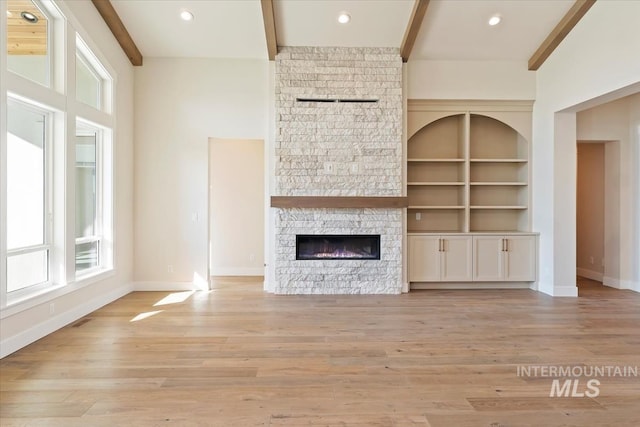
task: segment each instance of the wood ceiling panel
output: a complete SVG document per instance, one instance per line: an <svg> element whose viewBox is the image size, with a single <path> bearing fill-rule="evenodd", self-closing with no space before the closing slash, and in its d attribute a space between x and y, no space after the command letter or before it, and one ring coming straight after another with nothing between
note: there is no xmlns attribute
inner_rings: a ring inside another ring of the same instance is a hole
<svg viewBox="0 0 640 427"><path fill-rule="evenodd" d="M7 51L9 55L47 55L47 28L48 20L36 6L30 0L7 0ZM38 22L31 23L23 19L21 16L22 11L31 13L38 18Z"/></svg>

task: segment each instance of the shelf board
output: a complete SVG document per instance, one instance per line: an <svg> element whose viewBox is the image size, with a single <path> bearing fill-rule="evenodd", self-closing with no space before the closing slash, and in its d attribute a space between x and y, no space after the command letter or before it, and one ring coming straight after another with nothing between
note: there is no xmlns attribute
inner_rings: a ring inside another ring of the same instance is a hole
<svg viewBox="0 0 640 427"><path fill-rule="evenodd" d="M479 182L481 181L477 182L471 182L470 185L473 186L527 186L527 182L497 182L485 181Z"/></svg>
<svg viewBox="0 0 640 427"><path fill-rule="evenodd" d="M469 207L471 208L469 209L485 210L523 210L527 209L527 206L521 205L500 205L494 206L488 205L484 206L480 205L473 205Z"/></svg>
<svg viewBox="0 0 640 427"><path fill-rule="evenodd" d="M439 234L443 233L448 234L459 234L464 233L462 230L458 229L447 229L443 230L437 229L424 230L412 229L408 229L406 234L432 234L436 233Z"/></svg>
<svg viewBox="0 0 640 427"><path fill-rule="evenodd" d="M490 234L492 235L497 233L506 234L517 234L530 235L532 232L522 230L514 229L488 229L477 227L478 228L473 228L468 232L475 234Z"/></svg>
<svg viewBox="0 0 640 427"><path fill-rule="evenodd" d="M474 163L526 163L529 161L525 159L521 159L509 158L508 159L502 158L472 158L471 157L470 162Z"/></svg>
<svg viewBox="0 0 640 427"><path fill-rule="evenodd" d="M430 206L422 205L410 205L409 204L408 209L412 209L433 210L445 210L464 209L464 206L460 205L428 205Z"/></svg>
<svg viewBox="0 0 640 427"><path fill-rule="evenodd" d="M463 182L443 182L433 181L429 181L427 182L407 182L408 187L409 186L462 186L466 184Z"/></svg>
<svg viewBox="0 0 640 427"><path fill-rule="evenodd" d="M465 161L465 159L463 158L440 158L442 159L434 158L410 158L406 160L409 162L426 162L424 163L433 162L443 163L446 162L456 162L460 163Z"/></svg>

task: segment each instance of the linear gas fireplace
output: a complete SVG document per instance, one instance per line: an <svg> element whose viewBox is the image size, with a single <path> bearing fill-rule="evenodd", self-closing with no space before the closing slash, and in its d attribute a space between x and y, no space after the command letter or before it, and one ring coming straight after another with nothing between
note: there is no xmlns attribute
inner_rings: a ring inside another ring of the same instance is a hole
<svg viewBox="0 0 640 427"><path fill-rule="evenodd" d="M296 235L296 260L380 260L380 235Z"/></svg>

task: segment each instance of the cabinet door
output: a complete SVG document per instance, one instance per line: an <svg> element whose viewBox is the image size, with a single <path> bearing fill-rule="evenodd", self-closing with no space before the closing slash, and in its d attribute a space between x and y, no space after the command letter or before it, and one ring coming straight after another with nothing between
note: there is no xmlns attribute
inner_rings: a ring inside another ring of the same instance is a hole
<svg viewBox="0 0 640 427"><path fill-rule="evenodd" d="M506 243L504 277L507 281L536 281L536 240L535 236L506 236L507 241Z"/></svg>
<svg viewBox="0 0 640 427"><path fill-rule="evenodd" d="M409 263L408 267L409 279L410 282L440 281L440 236L408 236Z"/></svg>
<svg viewBox="0 0 640 427"><path fill-rule="evenodd" d="M441 246L442 252L441 277L442 281L472 281L472 256L473 248L471 236L442 236L443 241Z"/></svg>
<svg viewBox="0 0 640 427"><path fill-rule="evenodd" d="M503 254L504 247L503 236L473 236L474 243L473 276L473 281L503 281Z"/></svg>

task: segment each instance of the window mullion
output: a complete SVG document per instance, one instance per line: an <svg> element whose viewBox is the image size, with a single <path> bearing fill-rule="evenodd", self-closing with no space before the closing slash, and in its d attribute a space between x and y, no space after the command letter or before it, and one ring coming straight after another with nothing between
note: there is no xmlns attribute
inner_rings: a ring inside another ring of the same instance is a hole
<svg viewBox="0 0 640 427"><path fill-rule="evenodd" d="M39 245L35 245L16 249L11 249L6 251L8 257L31 253L40 251L45 250L50 250L50 245L48 244L43 244Z"/></svg>
<svg viewBox="0 0 640 427"><path fill-rule="evenodd" d="M88 236L80 237L75 239L75 244L77 245L81 244L88 243L96 242L100 240L100 236L98 235L91 235L93 236Z"/></svg>

